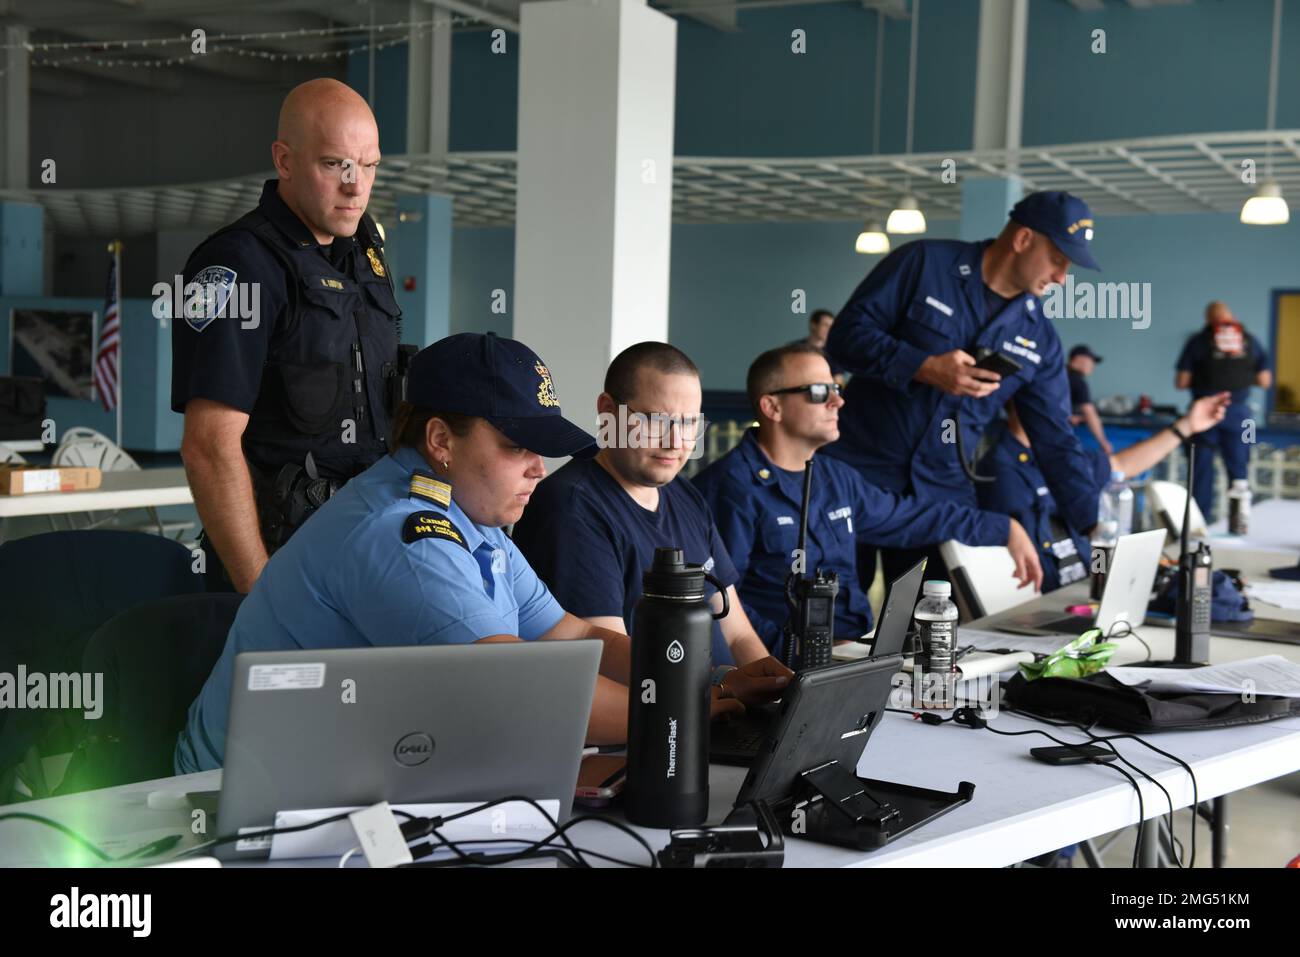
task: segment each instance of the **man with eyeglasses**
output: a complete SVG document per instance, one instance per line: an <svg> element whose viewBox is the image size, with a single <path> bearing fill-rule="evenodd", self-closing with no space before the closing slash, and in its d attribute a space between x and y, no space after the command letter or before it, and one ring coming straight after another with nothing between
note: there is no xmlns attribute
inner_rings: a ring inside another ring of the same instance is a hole
<svg viewBox="0 0 1300 957"><path fill-rule="evenodd" d="M523 516L513 528L513 541L565 609L599 627L631 635L633 611L641 596L642 578L659 546L681 548L688 563L698 564L722 583L730 601L731 613L713 625L714 694L749 704L777 697L792 673L773 657L752 626L734 589L739 577L701 493L679 474L702 438L701 389L697 367L683 352L663 342L643 342L627 348L610 363L597 404L599 453L591 459L573 459L538 485ZM706 594L716 610L722 610L721 596L710 585Z"/></svg>
<svg viewBox="0 0 1300 957"><path fill-rule="evenodd" d="M739 445L693 479L710 506L724 544L733 557L740 580L738 591L747 615L764 642L780 657L782 628L788 616L784 587L797 543L805 466L820 448L839 437L840 389L821 350L801 342L764 352L750 365L746 390L758 420ZM868 483L855 469L837 460L819 455L814 466L804 567L810 573L818 567L837 573L840 585L835 612L835 638L852 640L870 631L872 618L866 587L857 581L856 548L859 539L905 548L954 538L972 545L1007 545L1016 563L1016 576L1023 586L1041 583L1042 570L1032 540L1016 520L951 502L922 503Z"/></svg>

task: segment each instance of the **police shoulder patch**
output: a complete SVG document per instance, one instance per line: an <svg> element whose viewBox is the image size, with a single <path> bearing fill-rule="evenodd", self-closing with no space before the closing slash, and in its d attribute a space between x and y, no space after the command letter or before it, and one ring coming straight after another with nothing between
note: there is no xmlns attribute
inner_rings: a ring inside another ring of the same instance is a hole
<svg viewBox="0 0 1300 957"><path fill-rule="evenodd" d="M201 332L214 320L224 314L234 289L237 272L228 266L207 266L198 271L184 289L183 318L194 331Z"/></svg>
<svg viewBox="0 0 1300 957"><path fill-rule="evenodd" d="M469 551L469 547L462 533L447 517L429 511L421 510L410 514L403 525L402 538L405 543L410 544L425 538L440 538L452 541Z"/></svg>

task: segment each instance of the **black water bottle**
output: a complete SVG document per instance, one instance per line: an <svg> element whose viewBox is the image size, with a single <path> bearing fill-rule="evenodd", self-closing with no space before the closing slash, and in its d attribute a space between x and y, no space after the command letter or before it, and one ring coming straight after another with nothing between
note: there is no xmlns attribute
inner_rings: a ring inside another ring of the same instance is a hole
<svg viewBox="0 0 1300 957"><path fill-rule="evenodd" d="M701 824L708 814L708 771L712 621L729 613L727 595L720 582L697 565L685 564L680 548L657 548L651 569L643 574L642 595L633 613L625 807L628 820L635 824L663 829ZM718 589L723 598L723 610L715 615L704 596L706 579Z"/></svg>

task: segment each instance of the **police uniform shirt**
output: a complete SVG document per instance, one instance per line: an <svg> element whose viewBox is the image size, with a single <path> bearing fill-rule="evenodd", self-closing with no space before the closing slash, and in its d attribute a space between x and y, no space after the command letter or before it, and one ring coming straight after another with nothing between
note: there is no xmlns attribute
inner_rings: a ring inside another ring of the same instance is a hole
<svg viewBox="0 0 1300 957"><path fill-rule="evenodd" d="M1176 371L1192 373L1191 389L1194 397L1199 398L1221 391L1205 375L1197 374L1208 368L1216 353L1213 332L1207 328L1190 337L1181 352L1176 365ZM1260 341L1253 335L1243 330L1243 336L1249 355L1242 360L1249 373L1250 383L1241 388L1231 390L1231 404L1239 406L1247 405L1255 375L1268 367L1268 357Z"/></svg>
<svg viewBox="0 0 1300 957"><path fill-rule="evenodd" d="M850 465L819 455L814 467L804 572L807 577L820 568L837 572L839 586L834 633L837 638L857 638L870 631L872 619L869 599L859 585L856 570L857 539L903 549L954 538L977 545L1005 545L1010 530L1007 516L985 513L951 502L921 503L869 484ZM737 589L751 622L770 650L777 651L788 614L784 589L797 544L804 472L789 472L772 464L757 442L757 429L749 429L739 445L693 478L712 511L723 543L734 561L740 579Z"/></svg>
<svg viewBox="0 0 1300 957"><path fill-rule="evenodd" d="M593 459L573 459L539 484L512 534L515 543L568 612L583 618L620 617L629 629L634 628L633 611L641 596L643 573L651 567L656 547L681 548L686 562L699 565L728 587L739 581L730 556L719 537L707 505L697 489L681 476L659 489L659 506L653 512L637 504L609 473ZM713 621L712 652L715 665L735 662L717 621ZM706 599L717 590L706 582Z"/></svg>
<svg viewBox="0 0 1300 957"><path fill-rule="evenodd" d="M270 559L250 594L241 605L218 663L192 706L176 750L177 774L210 769L222 765L234 658L241 652L427 644L461 644L504 633L533 641L555 626L565 613L502 529L473 524L452 497L444 504L420 490L439 487L423 457L412 448L401 448L356 478L328 502Z"/></svg>
<svg viewBox="0 0 1300 957"><path fill-rule="evenodd" d="M1014 397L1024 425L1040 454L1045 473L1063 511L1077 527L1091 527L1096 521L1098 500L1085 477L1090 470L1082 446L1069 425L1069 393L1062 347L1055 327L1042 313L1041 300L1027 293L1013 297L992 316L980 266L989 241L973 243L923 239L905 244L886 257L859 285L831 328L827 349L853 376L840 417L841 439L823 451L858 468L877 485L927 501L947 499L975 505L976 494L960 463L954 438L959 417L966 454L973 455L983 430L1010 397ZM984 398L950 396L912 379L926 358L959 348L971 353L981 345L1006 354L1021 364L1021 370L1002 379L996 392Z"/></svg>
<svg viewBox="0 0 1300 957"><path fill-rule="evenodd" d="M1087 576L1090 563L1091 547L1087 537L1076 527L1071 527L1060 516L1033 448L1024 445L1006 429L979 463L979 474L993 476L997 481L979 485L978 494L981 508L1007 514L1019 521L1037 546L1043 573L1042 592L1048 592ZM1111 475L1110 457L1098 447L1087 450L1089 468L1086 477L1098 498Z"/></svg>
<svg viewBox="0 0 1300 957"><path fill-rule="evenodd" d="M322 477L346 480L385 455L388 426L383 377L395 373L398 309L382 255L382 244L365 217L355 237L339 237L323 247L279 196L276 179L267 181L256 209L208 238L193 251L183 273L184 284L196 283L212 294L197 300L196 311L185 300L172 320L173 358L171 408L181 414L190 399L209 399L251 415L243 439L244 454L255 467L270 472L289 462L301 464L310 450ZM364 370L365 389L359 396L353 389L358 358ZM360 343L361 356L353 354L352 343Z"/></svg>

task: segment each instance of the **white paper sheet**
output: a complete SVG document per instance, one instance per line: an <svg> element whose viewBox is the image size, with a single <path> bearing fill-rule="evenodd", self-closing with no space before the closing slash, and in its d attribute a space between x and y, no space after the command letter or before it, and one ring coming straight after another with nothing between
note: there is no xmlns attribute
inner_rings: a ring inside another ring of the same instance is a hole
<svg viewBox="0 0 1300 957"><path fill-rule="evenodd" d="M1185 669L1130 667L1114 667L1106 670L1117 680L1132 687L1150 681L1146 691L1215 692L1238 695L1247 693L1275 695L1300 698L1300 665L1278 655L1269 655L1228 663Z"/></svg>

